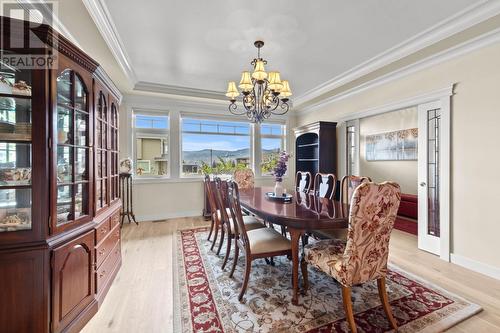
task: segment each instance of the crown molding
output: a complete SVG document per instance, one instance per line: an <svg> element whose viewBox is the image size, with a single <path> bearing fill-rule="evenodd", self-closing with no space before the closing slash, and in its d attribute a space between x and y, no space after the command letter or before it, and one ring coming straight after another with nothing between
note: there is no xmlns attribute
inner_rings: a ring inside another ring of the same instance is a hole
<svg viewBox="0 0 500 333"><path fill-rule="evenodd" d="M202 89L192 88L170 85L142 81L138 81L134 86L133 90L137 91L159 93L171 95L175 95L191 97L204 98L220 100L227 100L227 99L223 92Z"/></svg>
<svg viewBox="0 0 500 333"><path fill-rule="evenodd" d="M453 96L454 92L454 84L451 84L443 88L424 93L400 100L395 101L376 107L363 110L357 112L351 113L336 120L338 124L339 123L363 118L385 113L410 107L429 102L435 101L445 97L449 97Z"/></svg>
<svg viewBox="0 0 500 333"><path fill-rule="evenodd" d="M295 98L295 107L299 107L309 101L344 85L405 57L421 50L444 39L469 28L499 14L500 14L500 1L496 0L483 0L444 20L424 31L389 49L316 87Z"/></svg>
<svg viewBox="0 0 500 333"><path fill-rule="evenodd" d="M123 97L122 93L120 91L114 83L109 76L101 66L98 66L94 73L96 76L100 81L102 83L112 92L112 94L118 98L118 104L121 104Z"/></svg>
<svg viewBox="0 0 500 333"><path fill-rule="evenodd" d="M82 0L90 15L95 23L103 38L115 58L131 84L134 85L137 81L135 72L132 67L130 59L126 51L109 12L105 3L103 0Z"/></svg>
<svg viewBox="0 0 500 333"><path fill-rule="evenodd" d="M347 90L304 108L299 108L296 112L297 116L307 114L341 100L358 94L368 90L388 83L405 77L422 70L450 60L490 45L495 43L500 42L500 28L499 28L467 41L448 49L435 54L414 63L391 72Z"/></svg>

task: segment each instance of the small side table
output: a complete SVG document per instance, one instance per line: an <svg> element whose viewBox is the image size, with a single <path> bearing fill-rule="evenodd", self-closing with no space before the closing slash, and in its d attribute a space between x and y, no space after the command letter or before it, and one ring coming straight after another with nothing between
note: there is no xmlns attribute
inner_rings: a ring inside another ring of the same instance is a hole
<svg viewBox="0 0 500 333"><path fill-rule="evenodd" d="M119 177L120 181L120 197L122 200L121 224L123 225L126 215L129 223L134 222L138 225L138 223L135 218L135 214L133 212L132 188L132 174L126 173L120 173Z"/></svg>

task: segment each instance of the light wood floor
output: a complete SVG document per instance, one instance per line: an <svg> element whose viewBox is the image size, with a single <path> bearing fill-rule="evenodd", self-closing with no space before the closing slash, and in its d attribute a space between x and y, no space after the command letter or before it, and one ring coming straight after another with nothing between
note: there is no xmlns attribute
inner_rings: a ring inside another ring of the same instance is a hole
<svg viewBox="0 0 500 333"><path fill-rule="evenodd" d="M173 332L173 260L172 251L173 239L176 229L200 225L206 223L200 218L181 218L160 222L142 222L139 226L126 224L122 230L123 240L122 246L123 264L100 310L83 330L84 333L118 332L122 333L131 332L147 333L152 332ZM489 333L500 332L500 282L482 275L445 262L430 254L417 250L416 236L395 230L391 239L390 261L402 268L446 289L482 306L484 311L452 328L448 332L460 332Z"/></svg>

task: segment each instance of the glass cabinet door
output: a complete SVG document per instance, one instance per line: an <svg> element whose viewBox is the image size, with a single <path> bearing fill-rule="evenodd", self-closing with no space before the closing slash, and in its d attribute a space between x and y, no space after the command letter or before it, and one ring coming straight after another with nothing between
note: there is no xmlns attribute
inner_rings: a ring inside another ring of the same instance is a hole
<svg viewBox="0 0 500 333"><path fill-rule="evenodd" d="M32 187L31 183L32 165L32 103L31 94L32 74L31 70L21 70L6 66L0 61L0 233L13 232L32 229Z"/></svg>
<svg viewBox="0 0 500 333"><path fill-rule="evenodd" d="M96 192L95 190L96 199L95 197L96 211L98 211L102 208L108 206L108 168L109 164L108 159L109 159L108 150L108 106L106 97L102 91L98 95L96 111L96 142L95 146L96 150Z"/></svg>
<svg viewBox="0 0 500 333"><path fill-rule="evenodd" d="M56 140L56 176L57 180L56 209L56 228L65 225L89 215L89 161L90 153L88 91L83 81L75 71L66 68L57 78L57 108L56 121L57 125Z"/></svg>
<svg viewBox="0 0 500 333"><path fill-rule="evenodd" d="M110 176L111 184L111 202L119 198L119 172L118 168L119 160L118 162L119 157L118 144L118 110L115 103L111 103L111 108L110 130L111 138L110 143L111 166L111 178Z"/></svg>

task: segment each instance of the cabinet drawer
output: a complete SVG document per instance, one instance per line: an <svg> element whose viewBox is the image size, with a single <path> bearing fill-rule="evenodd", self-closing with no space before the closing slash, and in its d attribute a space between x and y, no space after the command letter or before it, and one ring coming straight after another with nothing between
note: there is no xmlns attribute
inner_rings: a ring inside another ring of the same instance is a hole
<svg viewBox="0 0 500 333"><path fill-rule="evenodd" d="M100 243L106 237L110 231L111 230L110 225L110 219L108 218L107 217L104 221L99 224L96 228L96 244Z"/></svg>
<svg viewBox="0 0 500 333"><path fill-rule="evenodd" d="M96 247L95 251L95 255L97 267L99 267L105 259L113 249L120 239L120 230L119 226L115 226L113 230L108 233L106 238Z"/></svg>
<svg viewBox="0 0 500 333"><path fill-rule="evenodd" d="M121 249L120 242L118 242L99 268L97 269L96 274L96 286L97 294L99 294L105 286L108 280L111 276L116 268L117 262L121 255Z"/></svg>
<svg viewBox="0 0 500 333"><path fill-rule="evenodd" d="M120 224L121 210L122 209L118 209L116 212L115 211L111 217L111 228L112 228L117 225Z"/></svg>

